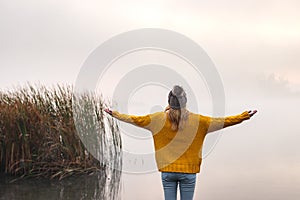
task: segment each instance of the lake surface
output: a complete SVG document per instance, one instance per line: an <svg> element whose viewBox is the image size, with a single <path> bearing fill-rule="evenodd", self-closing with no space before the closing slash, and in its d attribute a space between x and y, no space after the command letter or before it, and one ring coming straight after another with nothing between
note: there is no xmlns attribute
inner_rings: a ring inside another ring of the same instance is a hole
<svg viewBox="0 0 300 200"><path fill-rule="evenodd" d="M0 176L0 200L58 200L66 200L70 199L91 200L95 199L105 200L105 199L109 200L118 199L119 191L119 187L115 180L116 176L112 177L107 176L104 172L91 175L83 175L70 177L66 178L61 181L56 180L40 179L28 179L20 180L12 182L16 177L7 176L2 174Z"/></svg>

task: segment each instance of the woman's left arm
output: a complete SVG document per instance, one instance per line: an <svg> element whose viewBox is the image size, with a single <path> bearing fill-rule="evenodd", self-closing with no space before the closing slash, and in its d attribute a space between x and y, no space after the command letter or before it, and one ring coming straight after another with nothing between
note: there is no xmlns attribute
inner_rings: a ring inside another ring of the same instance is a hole
<svg viewBox="0 0 300 200"><path fill-rule="evenodd" d="M136 126L137 126L141 127L146 128L146 126L150 124L151 120L150 115L140 116L136 116L132 115L122 114L116 111L113 111L109 109L105 109L104 111L109 114L113 117L124 122L132 124Z"/></svg>

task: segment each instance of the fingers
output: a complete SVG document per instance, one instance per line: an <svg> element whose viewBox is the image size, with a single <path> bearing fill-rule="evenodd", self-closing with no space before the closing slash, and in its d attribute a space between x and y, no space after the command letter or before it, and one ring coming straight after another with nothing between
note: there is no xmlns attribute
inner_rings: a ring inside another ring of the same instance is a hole
<svg viewBox="0 0 300 200"><path fill-rule="evenodd" d="M252 112L251 110L249 111L248 112L250 116L251 117L258 112L256 111L258 110L253 110Z"/></svg>
<svg viewBox="0 0 300 200"><path fill-rule="evenodd" d="M111 115L112 115L112 111L109 109L107 108L103 110L105 111L105 112Z"/></svg>

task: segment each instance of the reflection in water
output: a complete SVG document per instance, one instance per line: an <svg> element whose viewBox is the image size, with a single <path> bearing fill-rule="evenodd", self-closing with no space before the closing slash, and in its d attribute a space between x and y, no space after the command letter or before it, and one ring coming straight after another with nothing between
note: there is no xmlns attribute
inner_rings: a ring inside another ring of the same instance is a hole
<svg viewBox="0 0 300 200"><path fill-rule="evenodd" d="M28 179L20 180L12 183L10 182L15 178L10 176L0 175L0 200L59 200L76 199L85 200L110 200L119 199L119 188L120 178L121 172L107 173L103 172L91 175L84 175L69 177L60 181L56 180L40 179ZM112 178L107 174L113 174Z"/></svg>

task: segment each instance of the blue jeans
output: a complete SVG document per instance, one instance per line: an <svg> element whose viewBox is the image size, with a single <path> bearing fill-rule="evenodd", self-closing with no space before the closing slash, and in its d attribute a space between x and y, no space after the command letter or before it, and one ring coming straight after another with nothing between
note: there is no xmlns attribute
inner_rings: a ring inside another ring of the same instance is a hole
<svg viewBox="0 0 300 200"><path fill-rule="evenodd" d="M196 180L196 174L186 173L180 173L166 172L162 172L161 177L164 190L164 194L165 200L176 200L177 198L177 188L179 183L180 193L180 199L183 200L192 200L193 198Z"/></svg>

